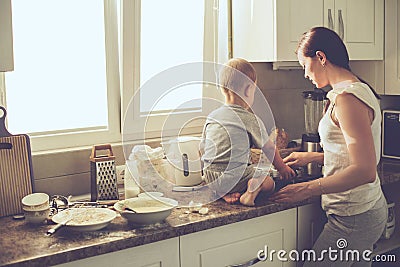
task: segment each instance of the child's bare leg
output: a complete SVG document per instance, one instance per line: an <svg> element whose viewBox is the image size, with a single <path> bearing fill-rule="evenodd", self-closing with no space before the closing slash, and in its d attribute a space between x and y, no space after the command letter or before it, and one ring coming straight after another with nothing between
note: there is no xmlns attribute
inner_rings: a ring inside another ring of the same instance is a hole
<svg viewBox="0 0 400 267"><path fill-rule="evenodd" d="M254 206L255 204L254 202L257 196L261 190L262 186L263 185L258 186L254 191L250 191L249 188L253 188L255 186L251 184L257 182L252 177L248 182L248 188L246 192L240 197L240 203L247 206Z"/></svg>
<svg viewBox="0 0 400 267"><path fill-rule="evenodd" d="M262 188L261 190L264 192L272 192L275 188L275 183L271 176L266 176L261 186Z"/></svg>
<svg viewBox="0 0 400 267"><path fill-rule="evenodd" d="M264 180L260 186L253 191L250 191L249 188L253 188L255 187L253 183L254 183L258 182L253 178L248 181L248 188L246 192L241 196L240 195L240 200L241 204L248 206L254 206L255 204L255 200L260 191L272 191L274 188L274 182L272 178L268 176L264 178Z"/></svg>
<svg viewBox="0 0 400 267"><path fill-rule="evenodd" d="M232 204L238 201L239 201L241 194L237 192L235 193L231 193L224 196L223 197L224 201L230 204Z"/></svg>

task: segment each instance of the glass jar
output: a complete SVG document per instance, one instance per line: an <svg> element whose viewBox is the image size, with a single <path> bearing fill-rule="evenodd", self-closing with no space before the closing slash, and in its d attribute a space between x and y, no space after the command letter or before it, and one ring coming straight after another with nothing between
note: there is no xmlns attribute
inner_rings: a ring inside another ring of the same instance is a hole
<svg viewBox="0 0 400 267"><path fill-rule="evenodd" d="M134 165L136 165L134 161L127 161L125 166L124 179L124 187L125 199L136 197L137 197L140 192L140 188L133 175L132 176L132 172L136 166Z"/></svg>

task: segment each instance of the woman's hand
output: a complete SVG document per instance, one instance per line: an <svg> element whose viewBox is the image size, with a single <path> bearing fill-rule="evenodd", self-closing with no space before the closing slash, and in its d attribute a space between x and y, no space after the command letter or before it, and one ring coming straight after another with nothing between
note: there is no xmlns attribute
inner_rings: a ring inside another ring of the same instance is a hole
<svg viewBox="0 0 400 267"><path fill-rule="evenodd" d="M269 200L276 202L289 203L294 203L299 202L308 198L312 197L313 188L311 184L312 183L306 182L302 182L304 183L290 184L284 187L280 190L269 197Z"/></svg>
<svg viewBox="0 0 400 267"><path fill-rule="evenodd" d="M280 169L277 169L281 177L281 179L286 180L288 180L296 176L296 172L291 168L288 165L284 164L283 165Z"/></svg>
<svg viewBox="0 0 400 267"><path fill-rule="evenodd" d="M304 166L311 162L316 162L322 164L323 162L323 153L319 152L292 152L291 154L283 159L283 162L287 164L288 166L299 167Z"/></svg>
<svg viewBox="0 0 400 267"><path fill-rule="evenodd" d="M308 153L306 152L292 152L291 154L283 159L283 162L287 164L288 166L299 167L304 166L310 162L307 156Z"/></svg>

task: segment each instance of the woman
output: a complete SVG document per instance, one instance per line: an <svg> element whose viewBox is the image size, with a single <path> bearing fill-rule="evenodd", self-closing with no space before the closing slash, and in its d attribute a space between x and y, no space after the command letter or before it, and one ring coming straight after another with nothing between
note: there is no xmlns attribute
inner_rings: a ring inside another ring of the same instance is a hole
<svg viewBox="0 0 400 267"><path fill-rule="evenodd" d="M324 165L324 178L302 183L289 185L273 195L271 199L277 202L297 202L313 196L321 196L322 207L327 215L328 221L313 248L322 259L306 262L304 266L320 265L325 266L371 266L370 255L367 250L373 251L373 245L380 237L385 225L387 217L386 201L380 186L380 180L377 173L377 167L380 157L381 113L377 93L350 70L348 53L343 42L335 32L323 27L315 27L306 32L299 42L296 52L299 62L303 66L305 78L309 78L318 89L329 85L333 88L327 95L329 102L324 115L319 124L319 132L324 153L310 152L294 152L283 160L290 166L303 166L311 162L318 162ZM359 260L349 254L337 259L321 252L330 248L337 250L357 250L359 254ZM338 243L344 239L346 242L345 247ZM363 258L363 251L367 251Z"/></svg>

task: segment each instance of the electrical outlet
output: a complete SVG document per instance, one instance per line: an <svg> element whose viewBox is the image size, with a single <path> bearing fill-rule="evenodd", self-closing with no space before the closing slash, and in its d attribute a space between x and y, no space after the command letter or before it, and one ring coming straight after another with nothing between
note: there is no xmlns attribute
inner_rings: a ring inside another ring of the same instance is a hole
<svg viewBox="0 0 400 267"><path fill-rule="evenodd" d="M119 185L124 183L124 179L125 165L118 165L120 166L116 166L117 178L117 184L119 184Z"/></svg>

